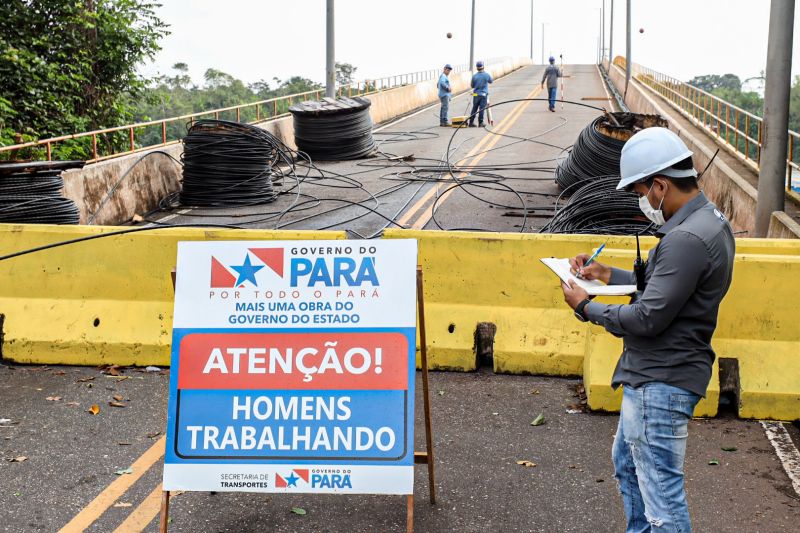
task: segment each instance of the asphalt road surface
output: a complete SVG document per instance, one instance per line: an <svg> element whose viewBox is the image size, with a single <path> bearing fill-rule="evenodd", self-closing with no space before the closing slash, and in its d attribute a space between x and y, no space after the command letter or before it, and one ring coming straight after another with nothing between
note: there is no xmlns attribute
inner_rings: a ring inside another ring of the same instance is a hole
<svg viewBox="0 0 800 533"><path fill-rule="evenodd" d="M431 392L438 503L429 504L426 467L416 466L415 527L420 532L623 531L624 517L609 454L618 416L586 413L569 414L566 409L576 402L576 380L530 376L495 375L485 369L475 373L431 373ZM82 531L157 531L169 373L127 368L114 377L95 368L0 366L0 502L2 531ZM759 422L724 417L691 421L686 464L688 498L696 531L716 532L796 532L800 523L800 499ZM172 497L170 531L380 532L405 531L404 497L185 492ZM424 449L424 430L418 391L416 432L417 450ZM542 426L532 426L530 422L541 413L546 419ZM797 427L785 425L792 436L798 442ZM537 464L533 468L516 464L522 460ZM303 508L305 516L294 514L291 508ZM88 412L94 404L100 408L99 415Z"/></svg>

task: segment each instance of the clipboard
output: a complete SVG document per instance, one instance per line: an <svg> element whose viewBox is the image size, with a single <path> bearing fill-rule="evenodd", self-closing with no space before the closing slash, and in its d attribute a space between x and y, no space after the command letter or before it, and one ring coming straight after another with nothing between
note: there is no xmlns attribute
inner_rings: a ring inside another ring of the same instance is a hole
<svg viewBox="0 0 800 533"><path fill-rule="evenodd" d="M637 289L635 285L607 285L597 280L586 280L578 278L571 273L568 259L548 258L542 258L541 262L560 278L565 283L571 281L585 290L589 295L596 296L623 296L635 293Z"/></svg>

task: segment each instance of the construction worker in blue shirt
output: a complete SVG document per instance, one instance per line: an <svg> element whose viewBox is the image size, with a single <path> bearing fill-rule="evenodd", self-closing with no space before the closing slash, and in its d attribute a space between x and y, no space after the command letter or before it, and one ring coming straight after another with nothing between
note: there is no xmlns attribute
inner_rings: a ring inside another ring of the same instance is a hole
<svg viewBox="0 0 800 533"><path fill-rule="evenodd" d="M474 127L474 121L477 109L479 110L478 117L479 122L478 127L484 127L484 114L488 100L488 85L494 82L490 74L484 71L484 65L483 61L477 61L476 66L478 71L473 76L471 80L471 86L473 89L473 100L470 118L469 119L469 127Z"/></svg>
<svg viewBox="0 0 800 533"><path fill-rule="evenodd" d="M449 104L451 96L451 89L448 75L452 71L452 67L450 64L446 64L443 69L443 72L440 77L437 84L439 98L441 103L440 118L440 126L449 126L448 111L449 113Z"/></svg>

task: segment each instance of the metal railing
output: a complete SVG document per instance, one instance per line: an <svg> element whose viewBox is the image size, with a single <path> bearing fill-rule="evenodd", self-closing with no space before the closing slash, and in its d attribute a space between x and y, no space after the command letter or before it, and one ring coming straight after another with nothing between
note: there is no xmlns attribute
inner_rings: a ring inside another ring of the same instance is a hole
<svg viewBox="0 0 800 533"><path fill-rule="evenodd" d="M66 145L71 146L78 152L87 153L91 158L79 157L91 163L170 145L179 142L185 134L187 125L191 126L195 120L206 118L224 119L252 123L274 120L289 115L288 108L295 103L323 98L326 89L320 89L263 100L256 102L222 108L185 115L74 134L66 135L0 147L0 161L8 153L9 158L13 159L20 154L26 159L52 161L54 148ZM338 88L337 96L361 96L438 78L441 73L441 68L349 83ZM465 63L454 67L453 72L460 73L468 71L471 67ZM495 58L485 62L489 64L503 60L503 58ZM158 142L142 141L145 135ZM153 134L153 129L160 129L160 135Z"/></svg>
<svg viewBox="0 0 800 533"><path fill-rule="evenodd" d="M715 137L718 143L724 146L746 164L758 172L760 160L764 127L762 118L692 85L634 63L632 67L632 76L666 100L685 117L697 126L702 128ZM792 171L800 171L800 166L796 161L800 160L800 134L789 129L786 169L786 189L792 191ZM624 69L624 60L616 59L614 63Z"/></svg>

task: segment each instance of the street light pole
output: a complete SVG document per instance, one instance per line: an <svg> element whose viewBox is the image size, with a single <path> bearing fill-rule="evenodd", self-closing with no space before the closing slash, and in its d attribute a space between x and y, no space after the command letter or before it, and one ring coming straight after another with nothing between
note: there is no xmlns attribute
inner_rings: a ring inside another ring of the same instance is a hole
<svg viewBox="0 0 800 533"><path fill-rule="evenodd" d="M614 33L613 35L614 19L614 0L611 0L610 11L610 27L609 50L609 69L613 60L613 39Z"/></svg>
<svg viewBox="0 0 800 533"><path fill-rule="evenodd" d="M545 64L544 59L544 46L545 38L544 33L545 23L542 23L542 36L541 55L541 64Z"/></svg>
<svg viewBox="0 0 800 533"><path fill-rule="evenodd" d="M602 0L601 21L601 53L600 62L601 64L605 56L605 0Z"/></svg>
<svg viewBox="0 0 800 533"><path fill-rule="evenodd" d="M787 174L787 154L789 103L791 83L792 46L795 0L772 0L770 8L769 30L764 101L763 142L761 150L755 228L755 237L767 237L772 212L784 210L785 191L784 187Z"/></svg>
<svg viewBox="0 0 800 533"><path fill-rule="evenodd" d="M327 0L326 3L326 92L325 90L326 97L335 97L335 54L334 47L335 43L334 32L334 0Z"/></svg>
<svg viewBox="0 0 800 533"><path fill-rule="evenodd" d="M632 59L631 52L631 0L627 0L626 13L626 76L625 93L623 96L623 100L626 96L631 76Z"/></svg>
<svg viewBox="0 0 800 533"><path fill-rule="evenodd" d="M534 42L533 38L534 34L534 10L533 8L534 0L531 0L530 16L530 57L533 64L534 56Z"/></svg>
<svg viewBox="0 0 800 533"><path fill-rule="evenodd" d="M474 48L475 26L475 0L472 0L471 19L471 27L470 50L470 69L474 72L475 67L474 64Z"/></svg>

